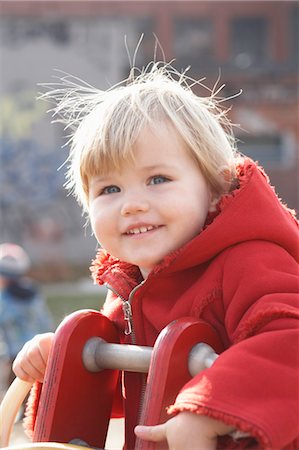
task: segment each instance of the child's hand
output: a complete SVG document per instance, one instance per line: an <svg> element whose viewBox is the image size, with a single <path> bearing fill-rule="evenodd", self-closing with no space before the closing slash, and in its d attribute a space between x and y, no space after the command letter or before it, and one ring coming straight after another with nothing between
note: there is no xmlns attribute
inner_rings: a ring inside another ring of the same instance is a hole
<svg viewBox="0 0 299 450"><path fill-rule="evenodd" d="M42 382L43 380L47 362L53 339L54 333L43 333L36 336L25 344L22 349L18 354L13 364L13 370L17 377L25 381L32 382L36 380Z"/></svg>
<svg viewBox="0 0 299 450"><path fill-rule="evenodd" d="M223 435L232 432L234 428L223 423L210 418L209 417L189 412L181 412L176 416L163 424L155 426L137 426L135 429L135 434L142 439L155 442L163 441L167 440L169 450L180 450L187 448L194 450L215 450L217 446L217 436Z"/></svg>

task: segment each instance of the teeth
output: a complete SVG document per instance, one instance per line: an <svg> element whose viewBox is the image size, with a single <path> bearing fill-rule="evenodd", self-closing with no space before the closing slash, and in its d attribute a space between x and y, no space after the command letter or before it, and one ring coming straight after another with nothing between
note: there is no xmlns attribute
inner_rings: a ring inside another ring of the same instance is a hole
<svg viewBox="0 0 299 450"><path fill-rule="evenodd" d="M137 234L146 233L146 232L151 230L155 228L152 226L143 226L139 228L134 228L128 231L127 234Z"/></svg>

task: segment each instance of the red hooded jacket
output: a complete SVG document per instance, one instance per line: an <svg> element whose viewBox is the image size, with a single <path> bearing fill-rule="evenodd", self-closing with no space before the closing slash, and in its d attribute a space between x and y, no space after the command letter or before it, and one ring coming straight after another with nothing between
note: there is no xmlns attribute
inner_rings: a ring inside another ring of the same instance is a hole
<svg viewBox="0 0 299 450"><path fill-rule="evenodd" d="M133 342L142 345L153 345L160 331L173 320L186 316L191 316L209 322L221 337L225 350L211 367L199 374L183 387L169 413L189 411L206 415L234 426L252 437L235 441L231 438L219 440L219 448L299 449L298 343L299 339L298 256L298 225L291 211L281 204L263 171L250 160L246 158L238 167L239 186L231 193L220 200L216 216L212 218L199 235L180 249L169 255L143 281L138 268L111 257L104 250L100 250L92 267L93 276L97 283L106 285L110 290L103 311L116 325L119 330L121 342ZM138 420L139 402L143 375L129 373L124 377L126 429L126 449L134 448L134 436L133 429ZM124 319L123 302L131 303L133 333L126 337L124 331L128 324Z"/></svg>

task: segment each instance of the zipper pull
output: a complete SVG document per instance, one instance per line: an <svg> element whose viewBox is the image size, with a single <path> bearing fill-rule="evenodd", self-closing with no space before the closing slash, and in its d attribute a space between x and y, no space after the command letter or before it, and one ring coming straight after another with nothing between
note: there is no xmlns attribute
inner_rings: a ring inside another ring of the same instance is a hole
<svg viewBox="0 0 299 450"><path fill-rule="evenodd" d="M132 332L132 314L131 305L128 301L124 301L123 304L124 320L126 321L127 325L125 331L124 330L125 335L130 335Z"/></svg>

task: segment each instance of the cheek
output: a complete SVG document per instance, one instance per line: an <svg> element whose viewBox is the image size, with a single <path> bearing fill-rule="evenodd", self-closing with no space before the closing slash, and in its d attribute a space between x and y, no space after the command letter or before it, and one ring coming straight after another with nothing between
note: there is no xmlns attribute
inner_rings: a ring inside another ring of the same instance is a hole
<svg viewBox="0 0 299 450"><path fill-rule="evenodd" d="M185 206L185 207L182 211L184 218L181 220L184 220L187 229L195 232L195 234L199 232L203 227L206 221L209 211L209 202L206 197L201 197L197 197L197 196L193 198L192 202L189 203L189 207Z"/></svg>
<svg viewBox="0 0 299 450"><path fill-rule="evenodd" d="M117 248L118 242L118 236L117 221L115 217L110 210L105 208L104 211L97 209L94 214L91 214L91 218L90 220L93 232L99 244L106 250L111 254L115 254Z"/></svg>
<svg viewBox="0 0 299 450"><path fill-rule="evenodd" d="M105 236L107 227L107 217L103 214L97 209L94 208L94 209L90 211L90 221L93 232L98 241L100 242L103 236L104 237Z"/></svg>

